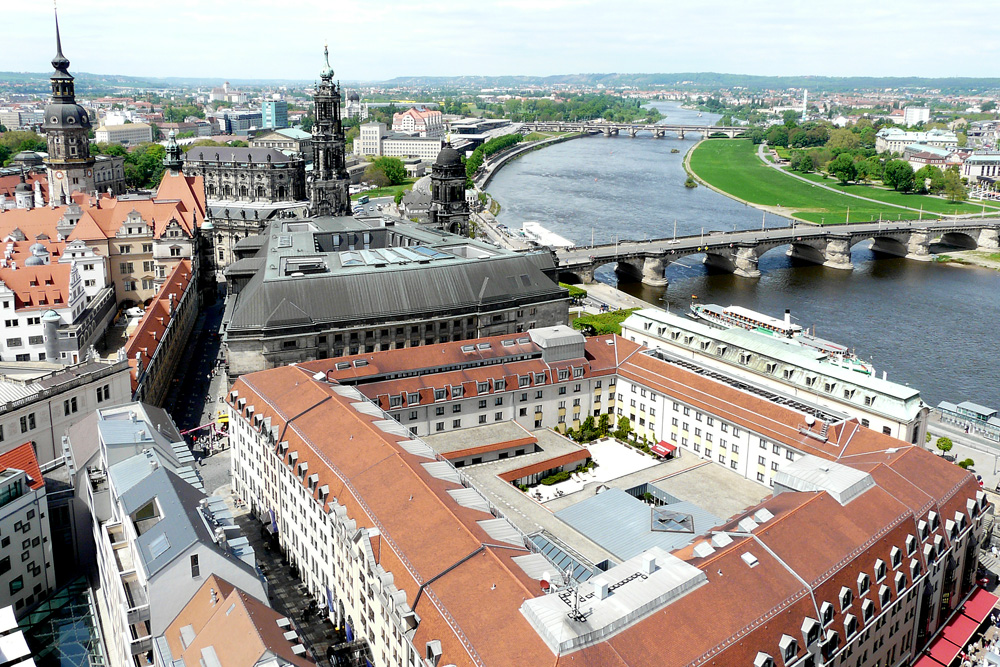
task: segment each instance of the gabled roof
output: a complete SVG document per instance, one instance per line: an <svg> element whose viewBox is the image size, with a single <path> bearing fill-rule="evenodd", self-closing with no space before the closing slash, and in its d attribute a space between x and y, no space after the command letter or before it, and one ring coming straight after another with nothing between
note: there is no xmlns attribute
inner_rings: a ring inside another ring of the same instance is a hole
<svg viewBox="0 0 1000 667"><path fill-rule="evenodd" d="M284 616L219 576L211 574L165 631L163 635L174 661L181 660L184 667L198 667L202 662L203 652L210 647L221 667L251 667L273 656L277 657L280 665L293 665L297 667L311 667L317 664L304 653L298 655L291 649L301 642L300 638L289 640L284 637L285 632L294 631L293 624L279 625Z"/></svg>
<svg viewBox="0 0 1000 667"><path fill-rule="evenodd" d="M33 491L45 486L42 474L35 452L33 441L28 441L0 455L0 470L11 468L24 471L27 475L28 485Z"/></svg>

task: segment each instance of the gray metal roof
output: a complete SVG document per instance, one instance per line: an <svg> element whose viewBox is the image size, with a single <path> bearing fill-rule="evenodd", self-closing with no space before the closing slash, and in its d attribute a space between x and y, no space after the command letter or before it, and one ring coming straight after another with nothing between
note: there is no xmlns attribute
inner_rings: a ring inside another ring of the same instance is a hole
<svg viewBox="0 0 1000 667"><path fill-rule="evenodd" d="M155 524L145 530L136 540L140 557L143 562L148 577L153 575L183 553L198 541L214 543L197 512L198 502L206 496L162 467L145 478L142 484L133 487L119 497L122 507L130 516L155 498L159 506L160 518Z"/></svg>
<svg viewBox="0 0 1000 667"><path fill-rule="evenodd" d="M777 472L774 478L776 493L780 493L780 487L790 490L805 492L826 491L841 504L845 504L875 485L873 478L866 472L811 455L804 455L794 461L783 465Z"/></svg>
<svg viewBox="0 0 1000 667"><path fill-rule="evenodd" d="M659 547L669 552L687 545L698 535L703 534L713 527L722 524L723 520L687 501L662 506L657 510L665 510L691 516L693 520L693 532L674 532L653 530L653 508L620 489L612 488L557 512L556 516L576 530L610 552L618 559L627 560L653 547Z"/></svg>
<svg viewBox="0 0 1000 667"><path fill-rule="evenodd" d="M983 406L970 401L963 401L957 405L958 408L970 411L982 416L987 417L995 415L998 411L996 409Z"/></svg>
<svg viewBox="0 0 1000 667"><path fill-rule="evenodd" d="M458 257L427 264L415 263L378 268L361 266L349 271L315 274L294 278L265 279L266 269L258 272L239 293L228 330L230 335L241 330L251 331L314 323L381 321L402 316L418 317L515 299L548 296L554 299L561 298L564 292L543 272L553 267L550 253L499 255L488 259L468 260Z"/></svg>

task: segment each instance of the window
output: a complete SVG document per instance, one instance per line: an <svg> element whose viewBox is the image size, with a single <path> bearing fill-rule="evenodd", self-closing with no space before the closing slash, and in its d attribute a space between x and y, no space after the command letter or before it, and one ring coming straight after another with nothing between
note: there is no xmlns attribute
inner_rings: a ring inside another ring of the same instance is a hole
<svg viewBox="0 0 1000 667"><path fill-rule="evenodd" d="M170 251L170 256L173 257L177 257L181 256L181 248L179 247L172 247L168 250Z"/></svg>
<svg viewBox="0 0 1000 667"><path fill-rule="evenodd" d="M478 423L481 424L485 424L487 421L487 417L485 414L481 414L478 418Z"/></svg>
<svg viewBox="0 0 1000 667"><path fill-rule="evenodd" d="M457 403L453 405L453 413L460 413L462 410L462 405Z"/></svg>
<svg viewBox="0 0 1000 667"><path fill-rule="evenodd" d="M153 250L153 244L151 243L146 243L142 244L142 252L145 253L151 253Z"/></svg>
<svg viewBox="0 0 1000 667"><path fill-rule="evenodd" d="M126 244L120 246L120 254L130 254L131 252L131 245Z"/></svg>
<svg viewBox="0 0 1000 667"><path fill-rule="evenodd" d="M502 406L503 404L503 397L497 397L496 396L494 405L497 406Z"/></svg>
<svg viewBox="0 0 1000 667"><path fill-rule="evenodd" d="M418 417L418 411L414 410L410 411L409 418L411 420L416 420Z"/></svg>
<svg viewBox="0 0 1000 667"><path fill-rule="evenodd" d="M20 417L20 421L21 433L25 433L31 430L35 429L36 425L34 412L33 413Z"/></svg>
<svg viewBox="0 0 1000 667"><path fill-rule="evenodd" d="M67 415L78 412L77 397L72 397L74 398L64 400L64 414Z"/></svg>
<svg viewBox="0 0 1000 667"><path fill-rule="evenodd" d="M11 570L11 563L10 558L11 557L7 556L0 560L0 575L4 574Z"/></svg>
<svg viewBox="0 0 1000 667"><path fill-rule="evenodd" d="M444 430L444 422L437 422L435 425L435 430L440 432Z"/></svg>
<svg viewBox="0 0 1000 667"><path fill-rule="evenodd" d="M190 556L190 560L191 574L192 578L197 578L200 576L200 572L199 559L198 554L193 554Z"/></svg>
<svg viewBox="0 0 1000 667"><path fill-rule="evenodd" d="M109 385L105 385L96 389L97 402L100 403L110 398L110 394Z"/></svg>
<svg viewBox="0 0 1000 667"><path fill-rule="evenodd" d="M442 406L437 406L435 409L435 414L436 416L440 416L444 415L444 407Z"/></svg>
<svg viewBox="0 0 1000 667"><path fill-rule="evenodd" d="M133 262L120 262L120 274L129 274L133 272Z"/></svg>
<svg viewBox="0 0 1000 667"><path fill-rule="evenodd" d="M498 422L503 420L503 413L501 412L496 412L495 415L495 421L499 421Z"/></svg>
<svg viewBox="0 0 1000 667"><path fill-rule="evenodd" d="M759 455L758 460L759 465L766 465L765 457L764 456L760 456Z"/></svg>
<svg viewBox="0 0 1000 667"><path fill-rule="evenodd" d="M6 344L8 348L21 347L22 345L22 338L6 338Z"/></svg>
<svg viewBox="0 0 1000 667"><path fill-rule="evenodd" d="M10 594L12 595L18 592L23 589L23 578L21 575L10 581L9 588Z"/></svg>
<svg viewBox="0 0 1000 667"><path fill-rule="evenodd" d="M487 401L484 399L478 401L478 408L481 409L485 409L487 406Z"/></svg>
<svg viewBox="0 0 1000 667"><path fill-rule="evenodd" d="M453 428L461 428L461 419L454 419L453 422Z"/></svg>
<svg viewBox="0 0 1000 667"><path fill-rule="evenodd" d="M558 394L560 395L564 395L567 393L566 388L565 386L560 386L559 389Z"/></svg>

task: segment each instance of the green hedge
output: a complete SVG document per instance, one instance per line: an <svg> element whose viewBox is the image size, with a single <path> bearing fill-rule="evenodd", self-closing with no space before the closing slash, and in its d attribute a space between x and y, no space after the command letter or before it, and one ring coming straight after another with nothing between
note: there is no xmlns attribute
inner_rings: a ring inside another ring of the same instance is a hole
<svg viewBox="0 0 1000 667"><path fill-rule="evenodd" d="M515 133L497 137L486 142L477 148L469 158L466 163L467 178L472 179L481 166L485 158L495 153L502 151L515 145L523 140L523 136L519 134Z"/></svg>
<svg viewBox="0 0 1000 667"><path fill-rule="evenodd" d="M573 328L584 331L592 335L615 334L621 335L621 324L633 311L638 310L637 308L613 311L605 313L584 315L575 319L572 324Z"/></svg>

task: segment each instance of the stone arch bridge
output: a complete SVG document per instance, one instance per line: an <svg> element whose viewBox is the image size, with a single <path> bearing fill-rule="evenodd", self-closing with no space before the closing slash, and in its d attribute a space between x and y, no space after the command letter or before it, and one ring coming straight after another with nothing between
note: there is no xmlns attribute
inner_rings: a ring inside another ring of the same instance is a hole
<svg viewBox="0 0 1000 667"><path fill-rule="evenodd" d="M704 254L706 264L746 277L759 277L758 260L764 253L788 245L787 255L833 268L852 269L850 250L858 243L870 240L875 251L887 254L926 261L931 259L930 245L935 242L968 249L999 249L1000 219L983 219L975 221L959 220L866 223L822 227L801 225L752 231L741 231L643 241L624 240L617 243L553 251L558 262L560 281L572 283L591 283L597 267L615 263L615 270L620 276L654 286L666 286L665 270L669 264L692 255Z"/></svg>
<svg viewBox="0 0 1000 667"><path fill-rule="evenodd" d="M686 133L698 133L706 138L710 135L720 133L729 138L734 138L746 132L749 128L744 126L713 126L678 124L668 124L596 122L576 122L562 121L560 122L527 122L522 125L522 130L548 132L577 132L591 134L601 134L608 136L627 134L633 138L637 136L638 132L649 132L653 138L663 138L667 132L675 134L683 140Z"/></svg>

